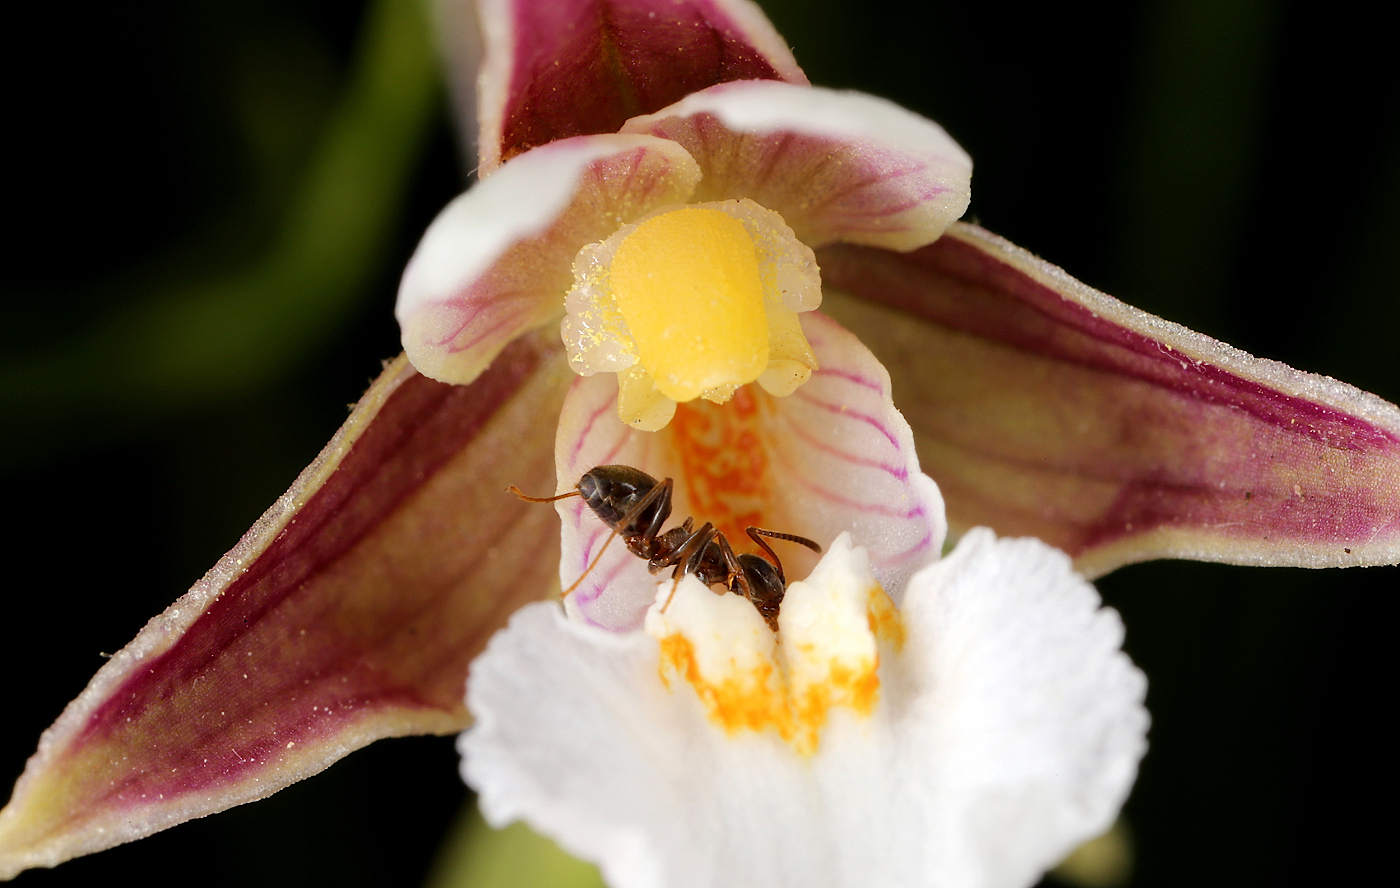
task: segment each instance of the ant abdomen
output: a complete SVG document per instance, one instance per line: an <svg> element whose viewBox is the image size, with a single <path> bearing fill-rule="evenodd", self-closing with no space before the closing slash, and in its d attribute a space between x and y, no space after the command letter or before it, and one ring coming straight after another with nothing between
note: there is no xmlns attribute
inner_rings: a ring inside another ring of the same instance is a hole
<svg viewBox="0 0 1400 888"><path fill-rule="evenodd" d="M750 587L748 597L770 626L776 626L778 612L786 591L786 586L776 567L766 559L758 555L747 553L737 555L737 560L747 579Z"/></svg>

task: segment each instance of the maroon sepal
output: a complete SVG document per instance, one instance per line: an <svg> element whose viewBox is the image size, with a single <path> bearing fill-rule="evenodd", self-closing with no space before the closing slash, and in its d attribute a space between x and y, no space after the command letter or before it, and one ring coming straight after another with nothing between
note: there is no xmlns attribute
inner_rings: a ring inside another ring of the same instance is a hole
<svg viewBox="0 0 1400 888"><path fill-rule="evenodd" d="M1089 575L1155 557L1178 557L1246 564L1322 567L1400 562L1400 409L1343 383L1257 358L1112 299L982 229L959 223L940 241L908 254L839 245L819 252L825 285L862 298L823 305L865 340L891 371L895 401L914 428L921 466L941 486L954 530L986 524L1002 535L1035 535L1071 553Z"/></svg>
<svg viewBox="0 0 1400 888"><path fill-rule="evenodd" d="M552 436L568 378L555 336L529 336L514 342L472 386L449 386L421 377L401 357L387 368L318 459L209 574L112 659L45 734L0 819L0 878L128 841L183 821L262 797L320 770L352 750L384 736L457 731L468 722L463 700L467 665L516 608L557 588L558 521L550 510L531 508L504 491L512 482L534 490L554 487Z"/></svg>
<svg viewBox="0 0 1400 888"><path fill-rule="evenodd" d="M495 13L507 16L511 35L509 48L488 45L488 52L509 52L497 158L503 161L530 148L571 136L616 132L630 117L653 113L694 92L724 82L753 79L774 79L805 83L783 46L779 59L758 44L772 29L760 16L761 37L754 37L755 22L743 20L734 4L709 0L552 0L548 2L511 2Z"/></svg>

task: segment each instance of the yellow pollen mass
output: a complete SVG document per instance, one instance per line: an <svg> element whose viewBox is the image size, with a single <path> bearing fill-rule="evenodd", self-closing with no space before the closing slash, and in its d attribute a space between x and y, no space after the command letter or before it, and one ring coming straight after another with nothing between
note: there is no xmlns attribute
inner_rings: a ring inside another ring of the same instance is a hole
<svg viewBox="0 0 1400 888"><path fill-rule="evenodd" d="M670 582L659 584L657 603L646 617L646 631L659 642L659 677L673 691L688 683L712 724L729 734L773 732L802 758L818 753L823 735L840 711L859 720L872 718L880 704L882 652L897 670L904 639L903 621L890 598L871 573L866 551L852 546L848 534L840 534L808 579L789 584L779 617L779 631L773 632L750 604L738 595L716 595L693 577L685 577L672 591Z"/></svg>
<svg viewBox="0 0 1400 888"><path fill-rule="evenodd" d="M645 220L619 244L609 269L612 291L632 337L639 362L651 373L656 390L680 403L708 393L722 400L736 387L756 380L769 365L769 333L756 246L741 222L720 210L704 207L685 207Z"/></svg>
<svg viewBox="0 0 1400 888"><path fill-rule="evenodd" d="M712 721L731 734L741 730L762 731L768 728L776 728L781 736L788 740L794 734L790 703L784 695L780 677L773 662L762 660L746 669L735 669L718 676L707 676L698 664L693 642L682 634L676 633L660 639L661 663L660 678L669 686L669 674L680 676L691 684Z"/></svg>

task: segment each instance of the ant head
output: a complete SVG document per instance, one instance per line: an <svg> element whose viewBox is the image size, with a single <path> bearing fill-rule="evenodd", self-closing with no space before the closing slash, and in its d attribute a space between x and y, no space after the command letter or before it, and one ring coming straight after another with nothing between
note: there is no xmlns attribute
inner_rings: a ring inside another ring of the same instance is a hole
<svg viewBox="0 0 1400 888"><path fill-rule="evenodd" d="M738 556L737 560L749 584L749 600L759 607L760 613L764 613L764 605L771 605L775 613L777 606L783 599L785 592L785 583L777 568L766 559L758 555L745 553Z"/></svg>

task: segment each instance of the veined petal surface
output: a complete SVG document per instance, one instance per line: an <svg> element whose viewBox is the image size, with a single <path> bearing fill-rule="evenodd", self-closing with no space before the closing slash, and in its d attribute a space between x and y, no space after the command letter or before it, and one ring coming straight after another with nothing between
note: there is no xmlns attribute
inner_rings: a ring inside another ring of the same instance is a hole
<svg viewBox="0 0 1400 888"><path fill-rule="evenodd" d="M946 497L950 522L956 529L984 523L1004 534L1032 534L1072 554L1089 576L1150 558L1175 557L1243 564L1319 567L1400 563L1400 408L1343 383L1255 357L1120 302L1074 280L1060 270L979 228L958 223L941 241L909 255L838 245L819 252L825 284L862 298L848 301L829 292L825 305L863 338L891 369L896 395L914 428L922 463Z"/></svg>
<svg viewBox="0 0 1400 888"><path fill-rule="evenodd" d="M658 110L697 90L733 80L774 79L803 84L808 83L787 45L755 4L742 0L480 0L480 11L485 57L478 83L481 167L484 176L516 154L564 137L616 132L628 118Z"/></svg>
<svg viewBox="0 0 1400 888"><path fill-rule="evenodd" d="M963 214L970 200L971 158L936 124L884 99L859 93L762 81L725 84L701 91L651 115L628 121L622 131L651 134L679 142L697 160L705 174L694 199L702 202L747 197L779 213L802 241L813 247L836 240L906 251L932 242Z"/></svg>
<svg viewBox="0 0 1400 888"><path fill-rule="evenodd" d="M659 646L648 633L612 634L568 619L549 603L524 607L473 665L468 701L478 723L461 740L466 780L478 789L485 817L497 826L522 817L575 854L599 864L613 888L748 886L1021 888L1076 846L1109 826L1127 793L1146 745L1145 681L1120 650L1122 625L1061 553L1034 539L999 540L980 528L967 534L950 557L913 575L902 597L905 641L900 655L880 657L880 700L868 717L841 711L824 729L819 750L801 757L775 733L720 730L687 683L658 681Z"/></svg>
<svg viewBox="0 0 1400 888"><path fill-rule="evenodd" d="M560 419L556 456L560 492L572 489L582 474L599 465L624 464L676 482L672 524L692 515L697 526L712 521L739 551L751 547L744 528L753 526L805 536L825 546L844 530L869 551L877 577L895 596L911 573L938 558L946 529L939 489L921 472L909 427L890 400L889 375L857 338L817 311L799 316L821 367L791 396L775 398L755 386L744 386L727 405L698 401L679 405L674 420L659 433L639 433L617 419L615 382L601 375L575 381ZM638 628L655 592L656 578L616 540L566 601L584 621L618 631ZM556 504L563 520L561 579L565 589L581 575L610 537L610 531L579 498L569 498ZM799 546L776 540L775 547L790 579L805 577L816 556Z"/></svg>
<svg viewBox="0 0 1400 888"><path fill-rule="evenodd" d="M388 367L319 458L210 573L110 660L42 738L0 819L0 878L129 841L184 821L269 795L326 767L354 749L385 736L459 731L468 720L461 698L468 663L517 606L547 594L556 580L549 553L558 540L555 518L503 494L499 475L545 485L553 475L546 438L536 447L519 446L546 427L561 402L568 375L553 337L526 337L515 344L471 387L447 386L421 377L401 358Z"/></svg>
<svg viewBox="0 0 1400 888"><path fill-rule="evenodd" d="M698 167L679 145L653 137L616 134L575 138L547 145L520 157L449 204L432 223L407 266L399 290L396 312L409 358L421 373L443 382L470 383L513 338L563 315L563 298L573 280L572 260L583 245L606 238L622 225L656 207L686 201L700 176Z"/></svg>

